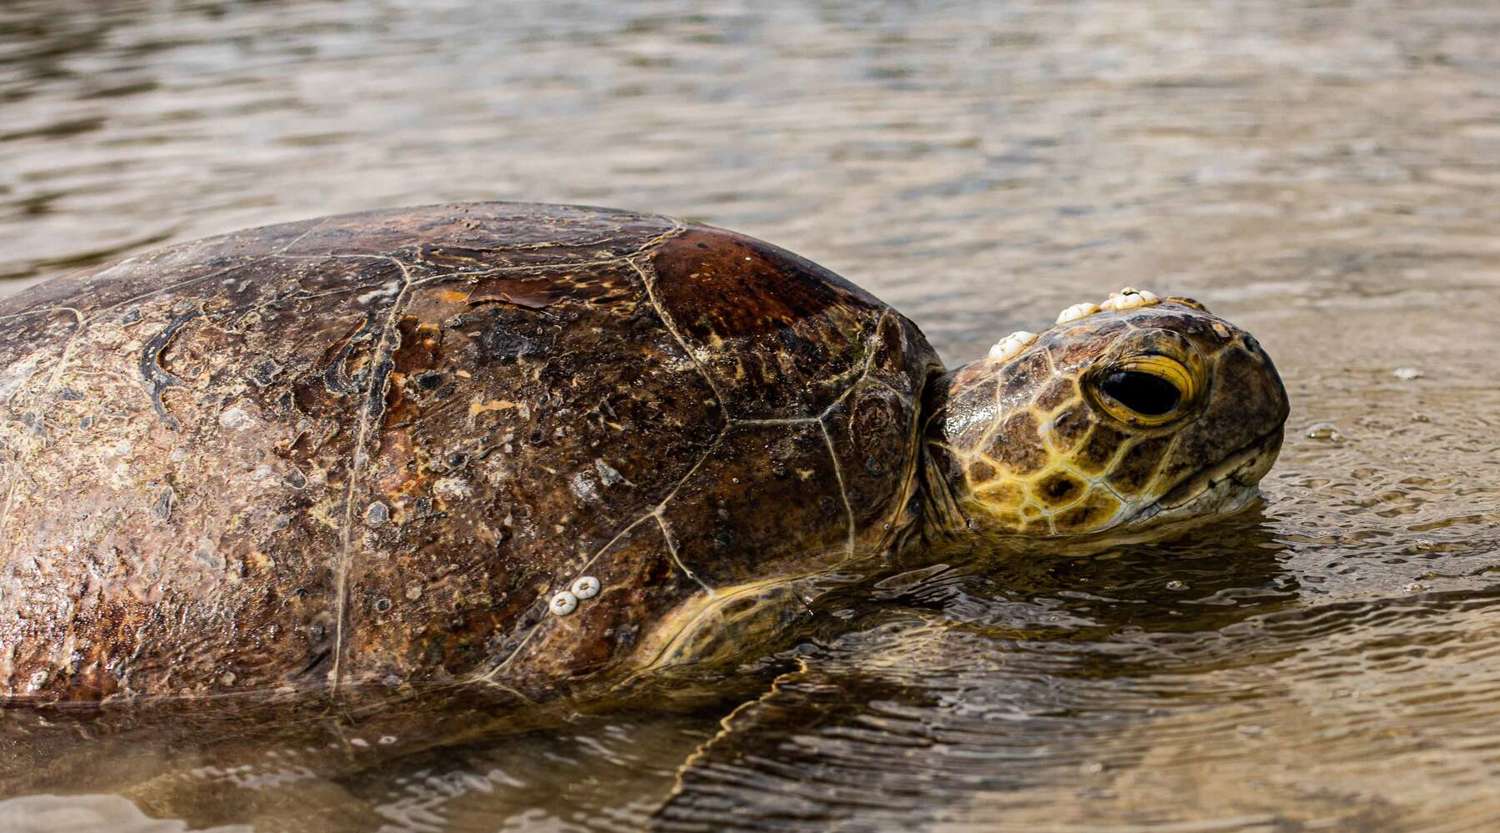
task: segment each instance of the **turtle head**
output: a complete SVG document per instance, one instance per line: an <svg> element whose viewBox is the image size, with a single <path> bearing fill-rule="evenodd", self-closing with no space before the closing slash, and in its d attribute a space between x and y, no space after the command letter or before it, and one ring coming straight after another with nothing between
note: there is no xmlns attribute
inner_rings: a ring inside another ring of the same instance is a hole
<svg viewBox="0 0 1500 833"><path fill-rule="evenodd" d="M1164 298L1128 288L1100 304L1078 304L1063 311L1055 325L1040 334L1016 333L998 342L986 358L949 373L939 387L925 428L927 493L934 525L1002 536L1051 537L1131 535L1166 523L1234 511L1248 504L1279 452L1289 402L1276 369L1253 337L1188 298Z"/></svg>

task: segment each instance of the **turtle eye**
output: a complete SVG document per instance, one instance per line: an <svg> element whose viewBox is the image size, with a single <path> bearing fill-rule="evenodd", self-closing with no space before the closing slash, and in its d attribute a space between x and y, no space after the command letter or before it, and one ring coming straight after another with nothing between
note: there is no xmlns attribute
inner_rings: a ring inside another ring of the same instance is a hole
<svg viewBox="0 0 1500 833"><path fill-rule="evenodd" d="M1100 383L1100 389L1121 404L1135 412L1146 416L1157 417L1167 414L1176 408L1182 397L1177 388L1168 380L1143 372L1123 370L1110 373Z"/></svg>
<svg viewBox="0 0 1500 833"><path fill-rule="evenodd" d="M1158 354L1135 358L1113 365L1095 378L1094 387L1098 404L1108 413L1121 421L1136 425L1148 426L1161 425L1175 418L1194 394L1195 387L1192 375L1185 366L1173 359Z"/></svg>

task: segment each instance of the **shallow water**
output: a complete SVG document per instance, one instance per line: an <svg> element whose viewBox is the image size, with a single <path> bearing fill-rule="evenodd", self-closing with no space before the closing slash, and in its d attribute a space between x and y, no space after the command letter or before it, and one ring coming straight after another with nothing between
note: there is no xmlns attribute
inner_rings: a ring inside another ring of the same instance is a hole
<svg viewBox="0 0 1500 833"><path fill-rule="evenodd" d="M1500 8L1491 3L949 3L930 9L883 3L522 5L373 2L273 4L18 2L0 7L0 273L12 287L162 242L336 211L460 199L517 199L614 205L707 220L783 244L860 282L916 319L951 363L977 357L998 334L1047 324L1059 308L1128 283L1197 297L1254 332L1279 364L1294 402L1287 445L1259 510L1170 544L1125 547L1082 560L933 552L931 567L828 603L854 627L822 635L744 680L747 693L684 712L577 717L564 726L355 767L318 765L286 748L256 767L150 741L66 760L46 783L0 783L0 829L186 830L661 830L1476 831L1500 827L1500 379L1494 368L1500 294Z"/></svg>

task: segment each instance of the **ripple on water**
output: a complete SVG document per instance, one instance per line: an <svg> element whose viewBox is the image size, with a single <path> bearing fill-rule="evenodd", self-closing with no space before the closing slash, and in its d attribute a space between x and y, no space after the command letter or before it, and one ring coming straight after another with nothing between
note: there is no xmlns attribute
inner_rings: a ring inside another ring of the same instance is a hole
<svg viewBox="0 0 1500 833"><path fill-rule="evenodd" d="M998 656L966 623L923 616L850 636L779 680L774 691L736 713L682 773L679 789L655 819L662 830L816 830L847 823L854 829L885 829L920 819L931 829L1143 831L1173 821L1173 830L1266 829L1479 829L1496 818L1494 808L1473 799L1500 775L1500 740L1492 731L1500 712L1500 637L1489 625L1500 612L1500 590L1328 604L1256 615L1213 630L1169 634L1126 627L1109 641L1027 641Z"/></svg>

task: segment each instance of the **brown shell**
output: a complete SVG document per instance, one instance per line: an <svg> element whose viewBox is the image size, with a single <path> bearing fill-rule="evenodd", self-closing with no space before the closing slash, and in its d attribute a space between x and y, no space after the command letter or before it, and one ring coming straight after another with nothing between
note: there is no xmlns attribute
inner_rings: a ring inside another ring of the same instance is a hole
<svg viewBox="0 0 1500 833"><path fill-rule="evenodd" d="M618 211L517 204L467 204L350 215L258 229L154 252L0 300L0 698L87 700L265 690L345 689L483 680L536 698L621 665L664 613L706 589L808 571L883 540L911 497L917 395L938 361L913 324L833 273L767 244L722 230ZM569 616L548 615L547 599L582 575L597 576L604 590Z"/></svg>

